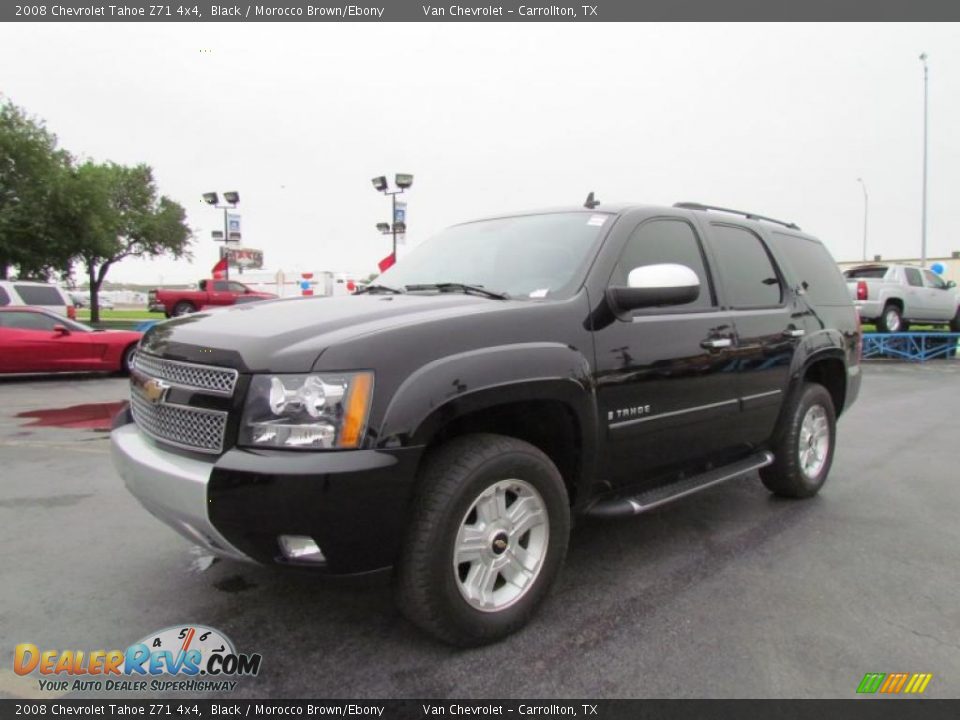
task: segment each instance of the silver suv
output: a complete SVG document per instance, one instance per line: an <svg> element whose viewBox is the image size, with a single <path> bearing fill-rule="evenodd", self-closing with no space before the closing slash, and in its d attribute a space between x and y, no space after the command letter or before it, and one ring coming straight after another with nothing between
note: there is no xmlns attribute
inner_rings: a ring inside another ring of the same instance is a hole
<svg viewBox="0 0 960 720"><path fill-rule="evenodd" d="M864 322L874 322L879 332L907 332L911 323L949 325L951 331L960 333L960 299L954 282L945 280L928 269L909 265L887 264L869 264L849 269L844 272L850 295Z"/></svg>

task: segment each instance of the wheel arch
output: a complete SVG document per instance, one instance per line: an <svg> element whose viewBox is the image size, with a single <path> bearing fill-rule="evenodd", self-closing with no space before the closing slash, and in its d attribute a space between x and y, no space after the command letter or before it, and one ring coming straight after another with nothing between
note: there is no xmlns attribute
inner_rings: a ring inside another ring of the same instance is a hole
<svg viewBox="0 0 960 720"><path fill-rule="evenodd" d="M583 495L584 485L592 474L597 452L597 427L596 404L589 378L589 365L583 354L568 346L550 343L526 343L521 345L489 348L435 360L411 375L396 392L385 413L378 437L378 444L408 444L426 447L425 457L434 448L455 437L474 432L487 432L510 436L529 442L547 454L560 470L572 500Z"/></svg>

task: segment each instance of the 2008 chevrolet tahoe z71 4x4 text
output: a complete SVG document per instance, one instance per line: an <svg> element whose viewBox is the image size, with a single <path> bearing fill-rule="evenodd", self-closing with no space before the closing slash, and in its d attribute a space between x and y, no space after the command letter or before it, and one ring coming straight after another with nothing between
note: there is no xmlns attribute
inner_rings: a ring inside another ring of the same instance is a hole
<svg viewBox="0 0 960 720"><path fill-rule="evenodd" d="M325 573L350 574L395 567L398 601L414 623L448 642L467 645L493 641L521 627L544 597L564 561L572 516L628 516L755 470L772 493L800 499L817 494L829 473L835 445L836 419L854 400L860 387L860 328L844 280L823 245L794 226L751 214L686 203L671 207L629 206L574 208L488 219L455 226L421 245L361 292L348 297L275 300L167 321L146 332L134 362L130 408L118 417L111 437L115 464L130 490L148 510L193 541L227 558L312 567Z"/></svg>

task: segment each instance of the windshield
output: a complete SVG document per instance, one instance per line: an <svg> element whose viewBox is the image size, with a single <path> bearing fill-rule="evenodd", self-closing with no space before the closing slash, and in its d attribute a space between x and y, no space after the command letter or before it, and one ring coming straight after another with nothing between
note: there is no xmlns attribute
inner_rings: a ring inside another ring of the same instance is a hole
<svg viewBox="0 0 960 720"><path fill-rule="evenodd" d="M568 294L579 286L584 268L605 226L612 222L612 215L593 212L568 212L509 217L468 223L451 227L423 243L373 282L402 290L409 286L460 283L482 287L489 290L508 293L512 297L555 297Z"/></svg>

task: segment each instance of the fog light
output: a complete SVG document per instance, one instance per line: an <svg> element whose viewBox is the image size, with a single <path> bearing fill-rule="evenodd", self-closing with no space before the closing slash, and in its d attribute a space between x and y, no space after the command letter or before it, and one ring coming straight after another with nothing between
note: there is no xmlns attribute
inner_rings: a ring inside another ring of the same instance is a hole
<svg viewBox="0 0 960 720"><path fill-rule="evenodd" d="M300 536L282 535L278 538L280 547L286 559L306 562L325 563L325 557L316 542L310 536Z"/></svg>

